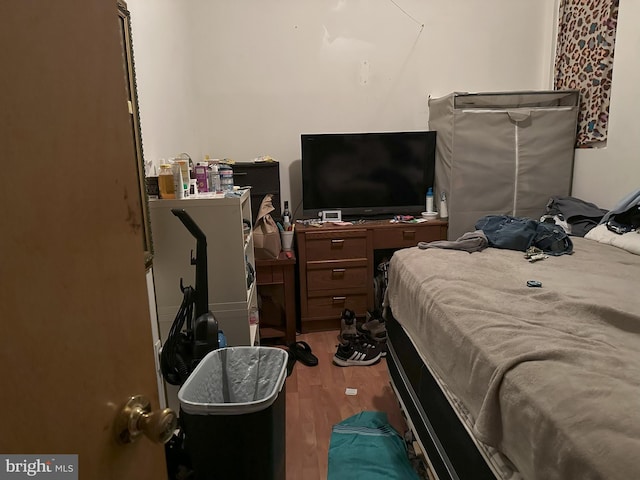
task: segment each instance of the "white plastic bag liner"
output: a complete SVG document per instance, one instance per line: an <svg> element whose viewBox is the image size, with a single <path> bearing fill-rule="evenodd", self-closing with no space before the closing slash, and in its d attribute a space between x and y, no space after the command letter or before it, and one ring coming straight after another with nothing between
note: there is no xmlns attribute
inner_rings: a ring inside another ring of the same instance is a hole
<svg viewBox="0 0 640 480"><path fill-rule="evenodd" d="M285 382L287 362L287 353L284 349L269 347L231 347L215 350L206 355L179 390L178 396L183 412L194 415L238 415L256 412L267 408L274 403Z"/></svg>

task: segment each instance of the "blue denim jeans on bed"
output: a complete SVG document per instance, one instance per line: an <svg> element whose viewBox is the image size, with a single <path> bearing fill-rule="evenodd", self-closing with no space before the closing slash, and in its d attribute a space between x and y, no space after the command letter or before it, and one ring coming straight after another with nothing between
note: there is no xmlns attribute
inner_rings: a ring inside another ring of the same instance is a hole
<svg viewBox="0 0 640 480"><path fill-rule="evenodd" d="M481 218L476 223L475 228L484 232L490 246L497 248L525 251L531 246L535 246L541 249L547 254L554 255L571 254L573 246L571 240L562 228L554 224L542 223L532 219L515 217L504 215L489 215Z"/></svg>
<svg viewBox="0 0 640 480"><path fill-rule="evenodd" d="M531 219L514 217L503 215L489 215L481 218L476 224L475 228L483 231L488 240L490 246L498 248L517 250L524 251L531 246L536 234L537 222Z"/></svg>

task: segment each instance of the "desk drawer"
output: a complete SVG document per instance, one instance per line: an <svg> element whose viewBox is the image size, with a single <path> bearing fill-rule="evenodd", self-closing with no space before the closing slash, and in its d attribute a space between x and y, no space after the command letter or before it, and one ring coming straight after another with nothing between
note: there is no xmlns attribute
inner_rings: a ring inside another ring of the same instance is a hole
<svg viewBox="0 0 640 480"><path fill-rule="evenodd" d="M362 313L366 311L367 307L367 293L359 294L337 295L328 295L313 297L309 297L307 302L308 308L308 317L333 317L340 320L343 311L346 307L358 313Z"/></svg>
<svg viewBox="0 0 640 480"><path fill-rule="evenodd" d="M344 267L324 268L314 269L309 266L307 272L307 288L309 292L328 290L335 290L339 291L346 288L366 288L368 285L367 278L368 270L366 266L352 267Z"/></svg>
<svg viewBox="0 0 640 480"><path fill-rule="evenodd" d="M332 260L367 258L367 236L365 231L360 230L358 231L330 232L307 233L305 238L306 244L306 257L307 261Z"/></svg>
<svg viewBox="0 0 640 480"><path fill-rule="evenodd" d="M399 248L414 247L419 242L429 242L443 239L440 225L427 226L406 224L401 227L378 229L374 230L373 235L373 243L374 249ZM446 230L444 234L446 240Z"/></svg>

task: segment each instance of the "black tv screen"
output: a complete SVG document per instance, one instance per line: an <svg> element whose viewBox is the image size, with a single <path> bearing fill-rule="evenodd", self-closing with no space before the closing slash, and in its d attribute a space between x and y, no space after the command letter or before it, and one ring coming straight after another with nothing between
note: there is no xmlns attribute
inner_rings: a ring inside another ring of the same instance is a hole
<svg viewBox="0 0 640 480"><path fill-rule="evenodd" d="M435 153L436 131L418 131L412 132L346 133L301 134L303 200L303 216L316 217L322 210L341 210L343 217L356 217L402 215L413 215L425 210L425 197L428 187L433 187L435 164Z"/></svg>

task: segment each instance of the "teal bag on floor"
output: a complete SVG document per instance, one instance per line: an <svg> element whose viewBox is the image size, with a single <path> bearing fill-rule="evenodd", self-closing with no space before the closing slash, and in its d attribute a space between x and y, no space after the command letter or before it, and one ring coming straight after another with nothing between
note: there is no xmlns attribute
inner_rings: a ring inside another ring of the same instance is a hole
<svg viewBox="0 0 640 480"><path fill-rule="evenodd" d="M405 444L401 436L388 422L386 413L369 411L354 415L333 426L329 449L328 470L328 480L355 480L360 478L370 480L387 480L394 479L419 480L419 476L412 467L409 461Z"/></svg>

